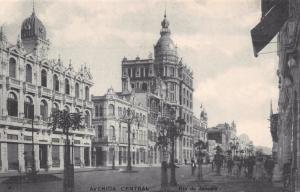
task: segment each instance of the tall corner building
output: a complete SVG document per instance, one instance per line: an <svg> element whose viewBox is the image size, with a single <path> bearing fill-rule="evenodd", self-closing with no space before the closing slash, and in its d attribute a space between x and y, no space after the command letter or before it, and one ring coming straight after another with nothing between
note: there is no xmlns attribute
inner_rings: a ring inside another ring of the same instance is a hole
<svg viewBox="0 0 300 192"><path fill-rule="evenodd" d="M73 131L71 131L71 142L73 145L73 161L76 167L86 167L91 165L91 138L94 134L94 130L91 127L91 121L93 104L90 98L90 89L93 84L91 73L87 67L83 67L77 71L74 70L71 63L66 67L61 60L48 59L48 54L50 42L47 38L47 31L45 26L33 10L32 14L24 20L21 26L21 34L16 43L9 43L3 28L0 29L0 172L15 171L23 172L31 169L34 160L37 170L60 169L64 168L64 147L66 138L61 128L54 130L48 126L49 118L53 109L65 109L71 112L82 112L84 115L84 122L85 128ZM32 148L34 151L34 157L32 157Z"/></svg>
<svg viewBox="0 0 300 192"><path fill-rule="evenodd" d="M193 156L193 140L194 136L193 121L193 72L183 63L182 59L179 59L177 48L171 37L170 23L165 13L161 26L160 37L154 47L154 58L151 57L144 59L138 57L134 59L127 59L125 56L122 61L122 92L128 92L133 91L138 102L142 103L148 109L148 129L152 132L156 132L156 122L158 117L169 112L169 108L176 108L176 116L183 118L186 122L184 136L176 141L176 158L179 162L183 162L185 160L190 161ZM154 148L154 144L150 144L149 148Z"/></svg>

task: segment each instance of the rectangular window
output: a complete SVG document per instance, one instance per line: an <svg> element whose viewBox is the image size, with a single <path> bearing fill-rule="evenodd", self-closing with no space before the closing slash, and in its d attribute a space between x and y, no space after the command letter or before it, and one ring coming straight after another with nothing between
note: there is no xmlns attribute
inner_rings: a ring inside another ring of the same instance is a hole
<svg viewBox="0 0 300 192"><path fill-rule="evenodd" d="M8 143L7 146L7 152L8 166L8 170L17 170L19 169L18 152L18 144L12 143Z"/></svg>
<svg viewBox="0 0 300 192"><path fill-rule="evenodd" d="M60 167L60 156L59 153L60 155L59 147L61 147L57 145L53 145L52 148L52 167Z"/></svg>
<svg viewBox="0 0 300 192"><path fill-rule="evenodd" d="M98 138L102 138L103 136L103 129L102 125L98 125Z"/></svg>
<svg viewBox="0 0 300 192"><path fill-rule="evenodd" d="M75 166L80 166L81 165L80 154L80 147L76 146L74 148L74 156Z"/></svg>

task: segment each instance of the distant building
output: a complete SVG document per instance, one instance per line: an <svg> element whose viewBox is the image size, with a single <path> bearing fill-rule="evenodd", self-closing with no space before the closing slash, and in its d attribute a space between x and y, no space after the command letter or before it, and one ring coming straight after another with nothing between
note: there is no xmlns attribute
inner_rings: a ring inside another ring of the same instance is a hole
<svg viewBox="0 0 300 192"><path fill-rule="evenodd" d="M230 125L227 123L222 124L218 124L216 127L208 128L207 131L207 140L213 140L221 147L223 151L229 150L230 149L230 145L229 144L232 138L234 138L236 135L236 126L234 122L233 121L231 125Z"/></svg>
<svg viewBox="0 0 300 192"><path fill-rule="evenodd" d="M71 112L82 112L84 116L84 122L85 128L79 130L71 131L71 142L74 146L73 150L75 167L91 166L91 138L94 134L94 130L91 127L91 117L93 105L90 99L90 89L93 84L91 74L88 68L84 67L77 71L73 69L71 61L67 67L59 60L49 60L48 53L50 42L47 38L47 33L46 28L33 11L30 17L26 18L21 25L21 35L16 44L11 44L7 39L3 27L0 31L0 107L0 171L4 172L14 170L22 172L32 167L32 158L34 158L37 170L44 169L60 169L64 167L64 147L66 138L59 126L54 132L47 124L52 110L61 109L65 109ZM32 147L36 156L32 157ZM33 131L31 125L31 120L33 117ZM34 139L34 146L32 146L32 139Z"/></svg>

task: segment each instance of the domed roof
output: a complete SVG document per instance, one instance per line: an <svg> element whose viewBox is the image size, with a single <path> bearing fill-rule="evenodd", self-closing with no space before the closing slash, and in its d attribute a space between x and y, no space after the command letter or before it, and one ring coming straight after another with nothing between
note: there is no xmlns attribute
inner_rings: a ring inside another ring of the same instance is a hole
<svg viewBox="0 0 300 192"><path fill-rule="evenodd" d="M176 54L176 47L173 41L170 36L171 34L171 32L169 28L168 28L170 24L166 17L166 15L165 13L163 21L161 23L162 28L160 32L161 36L156 45L155 46L155 51L156 55L168 53L170 54L171 53Z"/></svg>
<svg viewBox="0 0 300 192"><path fill-rule="evenodd" d="M33 12L30 17L26 18L23 22L21 28L21 39L34 38L40 38L44 40L46 40L46 29L42 22L37 18L34 11Z"/></svg>

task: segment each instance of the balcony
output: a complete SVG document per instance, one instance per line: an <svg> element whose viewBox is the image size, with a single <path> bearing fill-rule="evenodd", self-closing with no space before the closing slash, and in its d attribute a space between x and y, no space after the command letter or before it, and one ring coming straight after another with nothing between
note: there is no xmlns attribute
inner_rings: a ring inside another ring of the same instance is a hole
<svg viewBox="0 0 300 192"><path fill-rule="evenodd" d="M60 93L56 91L54 92L55 98L55 99L59 100L63 100L63 94Z"/></svg>
<svg viewBox="0 0 300 192"><path fill-rule="evenodd" d="M84 106L87 108L92 108L93 107L93 103L90 101L85 100L84 102Z"/></svg>
<svg viewBox="0 0 300 192"><path fill-rule="evenodd" d="M76 98L75 102L77 106L81 106L82 108L83 104L83 100L78 98Z"/></svg>
<svg viewBox="0 0 300 192"><path fill-rule="evenodd" d="M65 95L65 99L64 97L66 103L71 103L72 105L73 101L73 97L69 96L70 95Z"/></svg>
<svg viewBox="0 0 300 192"><path fill-rule="evenodd" d="M21 82L18 80L10 77L6 77L6 84L8 84L8 85L16 88L19 89L21 88Z"/></svg>
<svg viewBox="0 0 300 192"><path fill-rule="evenodd" d="M94 142L99 143L108 143L108 136L103 136L105 137L98 138L98 137L94 139Z"/></svg>
<svg viewBox="0 0 300 192"><path fill-rule="evenodd" d="M37 92L37 87L34 85L30 83L26 82L23 84L25 90L28 92L35 93Z"/></svg>
<svg viewBox="0 0 300 192"><path fill-rule="evenodd" d="M52 91L49 89L45 87L39 87L40 94L43 96L50 97L52 96Z"/></svg>

